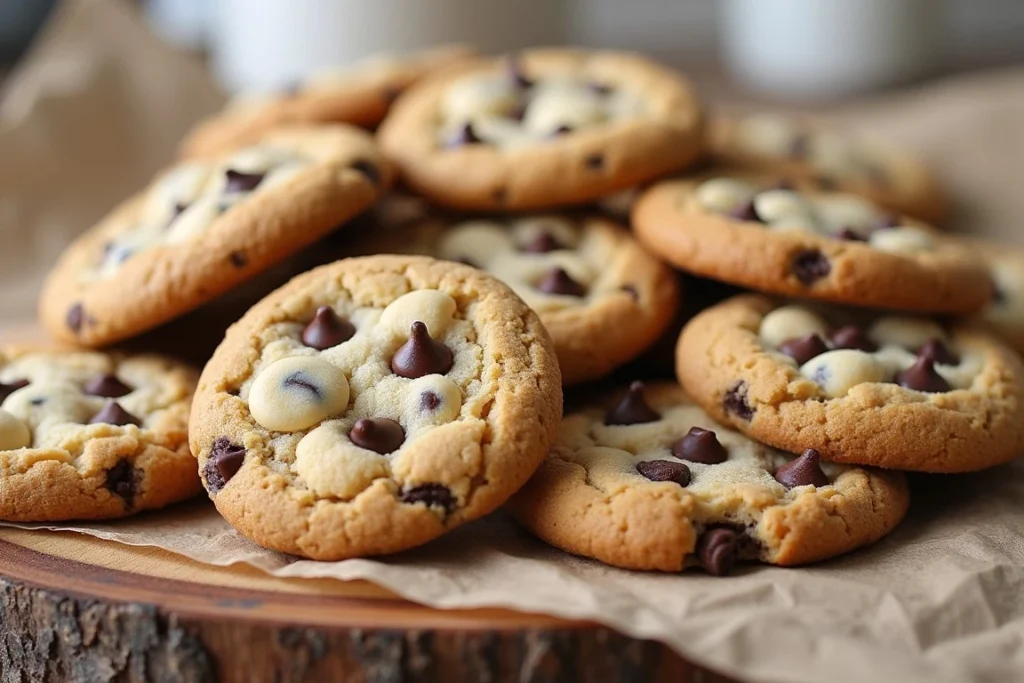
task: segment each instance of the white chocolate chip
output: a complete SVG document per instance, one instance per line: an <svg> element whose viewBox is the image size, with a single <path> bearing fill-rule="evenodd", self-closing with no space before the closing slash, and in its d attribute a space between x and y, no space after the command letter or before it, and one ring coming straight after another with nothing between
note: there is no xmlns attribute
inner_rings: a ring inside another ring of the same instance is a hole
<svg viewBox="0 0 1024 683"><path fill-rule="evenodd" d="M776 348L784 341L816 332L824 338L828 331L828 325L823 319L808 309L798 306L785 306L776 309L767 314L762 320L759 331L760 338L769 347Z"/></svg>
<svg viewBox="0 0 1024 683"><path fill-rule="evenodd" d="M946 342L946 335L943 329L937 324L929 320L892 316L888 316L877 319L868 331L868 336L880 346L893 345L914 351L925 345L929 340L936 339Z"/></svg>
<svg viewBox="0 0 1024 683"><path fill-rule="evenodd" d="M455 82L446 92L442 102L442 113L447 119L461 123L473 121L485 116L502 116L514 110L519 104L520 94L511 79L499 78L467 78Z"/></svg>
<svg viewBox="0 0 1024 683"><path fill-rule="evenodd" d="M972 385L974 380L983 370L984 363L983 358L975 354L964 354L960 359L960 363L956 365L948 365L936 363L934 367L937 373L945 379L953 389L969 389Z"/></svg>
<svg viewBox="0 0 1024 683"><path fill-rule="evenodd" d="M831 398L845 396L851 388L859 384L884 381L888 375L886 366L870 354L859 350L842 349L827 352L811 359L800 368L801 374L820 385L827 396Z"/></svg>
<svg viewBox="0 0 1024 683"><path fill-rule="evenodd" d="M910 227L897 227L877 230L871 233L868 241L871 246L882 251L901 254L914 254L933 250L933 239L926 231Z"/></svg>
<svg viewBox="0 0 1024 683"><path fill-rule="evenodd" d="M478 267L485 267L495 253L516 248L508 231L493 222L481 221L470 221L454 225L443 233L438 244L438 253L441 259L457 261L466 259Z"/></svg>
<svg viewBox="0 0 1024 683"><path fill-rule="evenodd" d="M703 182L696 190L696 197L701 206L709 211L720 213L727 213L737 206L753 198L757 190L750 184L739 180L727 178L716 178Z"/></svg>
<svg viewBox="0 0 1024 683"><path fill-rule="evenodd" d="M762 192L754 196L754 208L759 218L766 223L797 221L804 223L813 223L811 207L801 194L791 190L779 189Z"/></svg>
<svg viewBox="0 0 1024 683"><path fill-rule="evenodd" d="M147 194L141 220L143 224L164 226L170 221L176 205L186 205L192 203L202 191L210 176L210 167L197 163L186 163L170 170L153 185Z"/></svg>
<svg viewBox="0 0 1024 683"><path fill-rule="evenodd" d="M413 422L416 426L445 424L457 418L462 407L462 395L457 385L446 377L434 374L421 377L408 384L406 399L405 414L413 417Z"/></svg>
<svg viewBox="0 0 1024 683"><path fill-rule="evenodd" d="M798 122L792 119L776 115L764 114L747 117L740 122L737 132L739 144L744 150L755 154L774 157L786 157L790 155L793 142L801 133L801 128Z"/></svg>
<svg viewBox="0 0 1024 683"><path fill-rule="evenodd" d="M859 234L864 235L877 226L882 220L882 216L872 203L857 196L844 194L817 198L816 208L819 218L830 233L835 234L845 229L850 229Z"/></svg>
<svg viewBox="0 0 1024 683"><path fill-rule="evenodd" d="M249 407L254 420L270 431L287 432L298 431L309 428L327 418L345 412L349 398L349 385L343 370L318 357L302 356L281 359L268 366L255 378L249 391Z"/></svg>
<svg viewBox="0 0 1024 683"><path fill-rule="evenodd" d="M344 431L341 423L333 421L315 428L302 438L296 447L294 468L296 472L316 495L351 499L366 489L375 479L389 476L386 458L374 452L355 446Z"/></svg>
<svg viewBox="0 0 1024 683"><path fill-rule="evenodd" d="M808 153L811 163L815 169L825 173L836 175L845 175L856 171L858 166L852 144L842 136L824 131L817 131L809 138Z"/></svg>
<svg viewBox="0 0 1024 683"><path fill-rule="evenodd" d="M583 128L605 121L608 113L597 93L582 83L566 82L559 81L542 85L531 101L525 112L523 123L527 129L537 135L552 134L562 126L567 126L571 129Z"/></svg>
<svg viewBox="0 0 1024 683"><path fill-rule="evenodd" d="M417 290L406 294L396 299L383 310L378 325L399 336L408 336L413 323L419 321L425 324L431 337L436 338L444 334L451 322L456 311L456 302L449 294L435 290Z"/></svg>
<svg viewBox="0 0 1024 683"><path fill-rule="evenodd" d="M176 243L185 241L204 232L207 228L221 213L221 208L217 198L213 196L205 196L190 205L170 223L166 236L166 241L170 243Z"/></svg>
<svg viewBox="0 0 1024 683"><path fill-rule="evenodd" d="M31 442L31 434L26 424L6 410L0 409L0 451L15 450L29 446Z"/></svg>

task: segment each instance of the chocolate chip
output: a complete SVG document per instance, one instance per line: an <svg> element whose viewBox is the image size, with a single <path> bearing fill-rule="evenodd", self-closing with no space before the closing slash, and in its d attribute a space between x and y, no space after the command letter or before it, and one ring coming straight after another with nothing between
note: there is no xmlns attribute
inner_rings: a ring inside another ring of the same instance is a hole
<svg viewBox="0 0 1024 683"><path fill-rule="evenodd" d="M613 87L609 85L593 81L587 83L587 87L596 94L603 96L607 96L613 91Z"/></svg>
<svg viewBox="0 0 1024 683"><path fill-rule="evenodd" d="M624 285L620 287L620 291L622 291L626 293L630 296L636 301L639 301L639 294L635 286L631 285Z"/></svg>
<svg viewBox="0 0 1024 683"><path fill-rule="evenodd" d="M84 385L83 390L85 394L108 398L119 398L133 391L133 388L123 382L114 374L107 373L94 378Z"/></svg>
<svg viewBox="0 0 1024 683"><path fill-rule="evenodd" d="M960 361L959 357L947 348L943 342L939 339L935 338L930 340L918 350L917 355L921 358L926 358L930 360L934 363L946 365L957 365Z"/></svg>
<svg viewBox="0 0 1024 683"><path fill-rule="evenodd" d="M850 228L844 228L835 235L836 239L844 241L851 241L866 242L867 238Z"/></svg>
<svg viewBox="0 0 1024 683"><path fill-rule="evenodd" d="M535 287L540 291L549 294L554 294L581 297L586 294L586 288L581 284L577 282L563 269L559 267L553 267Z"/></svg>
<svg viewBox="0 0 1024 683"><path fill-rule="evenodd" d="M656 482L672 481L683 487L687 486L691 479L691 473L687 465L679 462L664 460L640 461L636 466L637 471L643 476L649 480Z"/></svg>
<svg viewBox="0 0 1024 683"><path fill-rule="evenodd" d="M321 306L317 310L312 321L305 328L301 337L303 343L307 346L321 351L338 345L350 339L355 333L355 327L348 321L338 316L330 306Z"/></svg>
<svg viewBox="0 0 1024 683"><path fill-rule="evenodd" d="M110 491L123 499L129 508L132 506L136 485L136 474L131 462L128 460L119 460L113 467L106 471L106 476L104 486Z"/></svg>
<svg viewBox="0 0 1024 683"><path fill-rule="evenodd" d="M30 404L34 406L39 406L43 405L46 401L46 397L36 397L30 400Z"/></svg>
<svg viewBox="0 0 1024 683"><path fill-rule="evenodd" d="M715 432L697 427L692 427L687 434L675 443L672 448L672 454L679 459L710 465L724 462L729 458L726 450L717 439Z"/></svg>
<svg viewBox="0 0 1024 683"><path fill-rule="evenodd" d="M349 436L352 442L359 447L374 451L382 455L392 453L400 448L405 439L405 433L400 424L393 420L382 418L362 418L357 421L351 430Z"/></svg>
<svg viewBox="0 0 1024 683"><path fill-rule="evenodd" d="M441 405L442 401L440 396L436 393L432 391L426 391L421 394L420 409L426 411L434 411Z"/></svg>
<svg viewBox="0 0 1024 683"><path fill-rule="evenodd" d="M25 379L18 379L8 383L4 383L0 382L0 405L11 394L16 391L29 385L29 381Z"/></svg>
<svg viewBox="0 0 1024 683"><path fill-rule="evenodd" d="M742 202L729 211L726 215L730 218L741 221L750 222L763 222L758 215L755 208L753 198Z"/></svg>
<svg viewBox="0 0 1024 683"><path fill-rule="evenodd" d="M819 334L815 333L810 333L803 336L786 340L779 345L778 350L794 359L798 365L802 365L811 359L827 351L828 347Z"/></svg>
<svg viewBox="0 0 1024 683"><path fill-rule="evenodd" d="M435 340L431 337L425 324L417 320L411 327L410 339L397 350L392 359L391 364L392 371L398 376L413 379L430 374L445 374L451 369L453 362L453 355L451 350L441 342Z"/></svg>
<svg viewBox="0 0 1024 683"><path fill-rule="evenodd" d="M537 233L529 242L522 246L522 251L529 253L545 253L565 248L550 232L543 230Z"/></svg>
<svg viewBox="0 0 1024 683"><path fill-rule="evenodd" d="M604 165L604 156L598 152L587 156L584 162L586 167L591 170L600 170Z"/></svg>
<svg viewBox="0 0 1024 683"><path fill-rule="evenodd" d="M797 134L792 140L789 145L788 154L790 158L797 159L802 159L806 157L809 151L809 145L810 139L807 134Z"/></svg>
<svg viewBox="0 0 1024 683"><path fill-rule="evenodd" d="M558 137L570 133L574 129L570 126L565 124L560 125L551 132L551 137Z"/></svg>
<svg viewBox="0 0 1024 683"><path fill-rule="evenodd" d="M366 160L361 159L351 163L351 168L363 174L372 185L379 186L381 179L381 174L379 168L371 162Z"/></svg>
<svg viewBox="0 0 1024 683"><path fill-rule="evenodd" d="M246 173L228 169L226 172L226 193L248 192L256 188L264 178L266 174L260 173Z"/></svg>
<svg viewBox="0 0 1024 683"><path fill-rule="evenodd" d="M604 420L604 425L629 425L653 422L661 419L661 415L648 405L643 395L644 383L639 381L635 381L630 384L627 392L620 402L607 413Z"/></svg>
<svg viewBox="0 0 1024 683"><path fill-rule="evenodd" d="M868 336L864 330L854 325L845 325L832 331L829 336L829 341L833 349L852 349L864 351L870 353L877 350L877 346Z"/></svg>
<svg viewBox="0 0 1024 683"><path fill-rule="evenodd" d="M517 88L523 89L527 89L533 86L534 82L526 76L522 69L522 66L517 56L511 56L507 59L506 66L507 72L510 79Z"/></svg>
<svg viewBox="0 0 1024 683"><path fill-rule="evenodd" d="M130 424L138 426L141 425L141 420L125 410L115 401L112 400L107 402L101 410L89 420L89 424L107 424L115 426L125 426Z"/></svg>
<svg viewBox="0 0 1024 683"><path fill-rule="evenodd" d="M706 530L697 541L695 552L698 561L703 569L710 574L716 576L724 576L730 573L734 567L738 557L738 533L732 529L719 527Z"/></svg>
<svg viewBox="0 0 1024 683"><path fill-rule="evenodd" d="M811 485L817 487L829 485L830 481L820 467L820 453L814 449L807 449L800 456L778 468L773 477L788 489L800 486Z"/></svg>
<svg viewBox="0 0 1024 683"><path fill-rule="evenodd" d="M435 506L444 508L446 512L450 512L455 506L456 502L449 489L442 484L430 483L412 487L403 491L400 498L402 502L410 504L423 503L429 506Z"/></svg>
<svg viewBox="0 0 1024 683"><path fill-rule="evenodd" d="M77 334L81 329L85 316L82 304L76 303L69 308L66 317L66 326Z"/></svg>
<svg viewBox="0 0 1024 683"><path fill-rule="evenodd" d="M931 393L942 393L950 390L950 386L946 380L936 372L933 361L927 357L919 356L911 367L898 373L895 379L897 384L902 387L914 390Z"/></svg>
<svg viewBox="0 0 1024 683"><path fill-rule="evenodd" d="M807 286L828 275L831 270L831 265L827 258L820 250L811 249L798 252L792 262L792 270L794 274L801 283Z"/></svg>
<svg viewBox="0 0 1024 683"><path fill-rule="evenodd" d="M233 444L227 437L220 437L214 441L203 471L209 490L213 493L218 493L238 471L243 463L247 452L243 447Z"/></svg>
<svg viewBox="0 0 1024 683"><path fill-rule="evenodd" d="M175 202L172 211L171 222L183 213L188 208L189 204L179 202Z"/></svg>
<svg viewBox="0 0 1024 683"><path fill-rule="evenodd" d="M741 380L734 383L727 391L723 399L723 406L726 412L732 413L745 420L749 420L753 418L754 411L747 401L747 386L745 382Z"/></svg>
<svg viewBox="0 0 1024 683"><path fill-rule="evenodd" d="M237 268L241 268L247 265L248 261L247 257L243 252L239 251L232 251L229 256L230 263Z"/></svg>

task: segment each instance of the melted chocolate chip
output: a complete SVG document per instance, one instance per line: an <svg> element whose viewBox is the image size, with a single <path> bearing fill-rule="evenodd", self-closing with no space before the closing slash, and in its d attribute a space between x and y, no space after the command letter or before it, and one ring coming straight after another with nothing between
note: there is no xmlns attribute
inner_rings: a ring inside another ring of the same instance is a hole
<svg viewBox="0 0 1024 683"><path fill-rule="evenodd" d="M392 359L391 364L392 371L398 376L413 379L430 374L445 374L451 369L453 362L453 355L451 350L441 342L433 339L424 323L417 321L411 325L410 339L397 350Z"/></svg>
<svg viewBox="0 0 1024 683"><path fill-rule="evenodd" d="M745 382L741 380L734 383L727 391L723 399L723 406L726 412L732 413L745 420L752 419L754 412L747 399L747 386Z"/></svg>
<svg viewBox="0 0 1024 683"><path fill-rule="evenodd" d="M247 452L243 447L233 444L227 437L220 437L214 441L210 454L205 464L203 472L209 489L211 493L218 493L238 471L243 463Z"/></svg>
<svg viewBox="0 0 1024 683"><path fill-rule="evenodd" d="M559 267L554 267L544 276L536 286L538 290L545 293L578 297L583 297L586 293L586 288L581 284L577 282L563 269Z"/></svg>
<svg viewBox="0 0 1024 683"><path fill-rule="evenodd" d="M607 413L604 420L604 425L629 425L653 422L661 419L661 415L651 407L646 401L643 394L644 388L643 382L635 381L630 384L628 391L618 404Z"/></svg>
<svg viewBox="0 0 1024 683"><path fill-rule="evenodd" d="M456 501L448 488L442 484L430 483L420 485L404 490L401 495L402 502L410 504L423 503L429 506L435 506L444 508L446 512L450 512L456 506Z"/></svg>
<svg viewBox="0 0 1024 683"><path fill-rule="evenodd" d="M133 391L132 387L122 382L116 375L108 373L94 378L84 385L83 390L85 394L109 398L119 398Z"/></svg>
<svg viewBox="0 0 1024 683"><path fill-rule="evenodd" d="M930 340L918 350L917 355L921 358L926 358L930 360L934 363L946 365L956 365L960 363L959 357L947 348L943 342L939 339L935 338Z"/></svg>
<svg viewBox="0 0 1024 683"><path fill-rule="evenodd" d="M831 265L828 259L820 250L812 249L798 252L792 262L792 270L797 279L804 285L809 286L818 280L828 275L831 270Z"/></svg>
<svg viewBox="0 0 1024 683"><path fill-rule="evenodd" d="M687 434L675 443L672 448L672 454L679 459L710 465L725 462L728 458L728 453L718 440L714 431L704 429L697 427L692 427Z"/></svg>
<svg viewBox="0 0 1024 683"><path fill-rule="evenodd" d="M374 164L367 160L360 159L351 164L351 168L363 174L372 185L379 186L381 179L380 169Z"/></svg>
<svg viewBox="0 0 1024 683"><path fill-rule="evenodd" d="M509 78L516 87L522 89L528 89L535 85L533 81L527 77L523 71L519 58L516 56L510 56L506 63L506 67Z"/></svg>
<svg viewBox="0 0 1024 683"><path fill-rule="evenodd" d="M820 467L820 453L814 449L807 449L800 456L778 468L774 474L774 478L789 489L799 486L810 485L817 487L829 485L830 481Z"/></svg>
<svg viewBox="0 0 1024 683"><path fill-rule="evenodd" d="M898 385L905 388L930 393L942 393L950 390L950 386L946 380L936 372L933 360L923 356L919 356L911 367L896 374L895 380Z"/></svg>
<svg viewBox="0 0 1024 683"><path fill-rule="evenodd" d="M545 253L565 248L549 231L543 230L537 233L529 242L522 246L522 251L529 253Z"/></svg>
<svg viewBox="0 0 1024 683"><path fill-rule="evenodd" d="M229 260L232 265L237 268L241 268L247 265L248 260L244 252L238 251L232 251L229 256Z"/></svg>
<svg viewBox="0 0 1024 683"><path fill-rule="evenodd" d="M303 343L307 346L321 351L338 345L350 339L355 333L355 327L349 322L338 316L330 306L321 306L317 310L312 321L305 328L301 337Z"/></svg>
<svg viewBox="0 0 1024 683"><path fill-rule="evenodd" d="M80 331L85 318L84 310L82 304L76 303L69 308L65 320L67 327L77 334Z"/></svg>
<svg viewBox="0 0 1024 683"><path fill-rule="evenodd" d="M376 452L382 455L392 453L400 448L405 439L405 433L400 424L393 420L382 418L362 418L357 421L351 430L349 436L352 442L359 447Z"/></svg>
<svg viewBox="0 0 1024 683"><path fill-rule="evenodd" d="M441 405L442 401L441 397L436 393L432 391L426 391L421 394L420 403L420 409L427 411L434 411Z"/></svg>
<svg viewBox="0 0 1024 683"><path fill-rule="evenodd" d="M0 382L0 405L9 396L14 392L29 385L29 381L25 379L18 379L8 383L4 383Z"/></svg>
<svg viewBox="0 0 1024 683"><path fill-rule="evenodd" d="M724 576L730 573L734 567L738 557L738 533L732 529L719 527L706 530L697 541L695 552L696 557L702 568L711 575L718 576Z"/></svg>
<svg viewBox="0 0 1024 683"><path fill-rule="evenodd" d="M821 354L826 352L828 348L824 340L816 333L810 333L804 336L785 340L779 345L778 350L794 359L798 365L802 365L813 358Z"/></svg>
<svg viewBox="0 0 1024 683"><path fill-rule="evenodd" d="M834 236L842 241L849 241L866 242L867 238L850 228L844 228Z"/></svg>
<svg viewBox="0 0 1024 683"><path fill-rule="evenodd" d="M829 341L833 349L851 349L864 351L870 353L877 350L877 346L868 336L864 330L854 325L846 325L832 331L829 336Z"/></svg>
<svg viewBox="0 0 1024 683"><path fill-rule="evenodd" d="M731 219L747 222L762 222L755 209L753 198L742 202L729 211L726 215Z"/></svg>
<svg viewBox="0 0 1024 683"><path fill-rule="evenodd" d="M123 499L129 508L132 506L136 485L136 474L131 462L128 460L119 460L113 467L106 471L106 476L104 486L110 491Z"/></svg>
<svg viewBox="0 0 1024 683"><path fill-rule="evenodd" d="M691 473L687 465L678 462L665 460L640 461L636 466L637 471L647 479L656 482L662 482L671 481L683 487L687 486L691 479Z"/></svg>
<svg viewBox="0 0 1024 683"><path fill-rule="evenodd" d="M604 165L604 156L598 152L587 156L584 162L587 168L594 171L602 169Z"/></svg>
<svg viewBox="0 0 1024 683"><path fill-rule="evenodd" d="M125 426L130 424L138 426L141 425L141 420L125 410L115 401L112 400L107 402L101 410L89 420L89 424L97 424L101 423L116 426Z"/></svg>
<svg viewBox="0 0 1024 683"><path fill-rule="evenodd" d="M262 173L246 173L228 169L226 172L226 192L230 193L245 192L251 191L257 187L266 175Z"/></svg>

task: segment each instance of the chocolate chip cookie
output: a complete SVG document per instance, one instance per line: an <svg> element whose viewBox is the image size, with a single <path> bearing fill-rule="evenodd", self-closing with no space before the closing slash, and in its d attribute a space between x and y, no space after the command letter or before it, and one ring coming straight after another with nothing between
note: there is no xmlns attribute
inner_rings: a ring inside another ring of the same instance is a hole
<svg viewBox="0 0 1024 683"><path fill-rule="evenodd" d="M202 489L187 441L189 405L198 375L192 369L160 356L110 354L97 352L4 347L0 352L0 519L21 522L116 518L164 506L193 496Z"/></svg>
<svg viewBox="0 0 1024 683"><path fill-rule="evenodd" d="M711 156L721 165L745 170L783 173L790 177L813 180L825 187L864 196L891 210L933 222L941 221L948 213L949 201L924 165L907 154L852 135L846 135L792 116L762 113L737 116L715 116L709 126Z"/></svg>
<svg viewBox="0 0 1024 683"><path fill-rule="evenodd" d="M193 407L190 439L205 485L221 514L241 532L266 547L323 561L388 553L419 545L498 507L527 480L545 456L561 417L561 383L556 357L539 318L505 285L477 269L418 256L377 256L339 261L300 276L256 305L229 332L203 373Z"/></svg>
<svg viewBox="0 0 1024 683"><path fill-rule="evenodd" d="M127 201L78 239L65 252L47 280L40 300L40 318L50 333L58 339L87 346L98 346L124 339L171 320L260 273L313 242L372 204L391 181L391 170L366 132L337 124L315 128L286 128L268 133L258 144L216 159L180 163L159 175L147 189Z"/></svg>
<svg viewBox="0 0 1024 683"><path fill-rule="evenodd" d="M313 73L279 92L242 94L229 103L223 111L197 124L181 145L181 155L188 158L219 155L256 142L271 129L283 125L310 125L339 122L368 127L374 126L382 120L395 98L413 83L430 73L473 57L474 51L468 47L452 45L407 55L376 55L348 68L328 68Z"/></svg>
<svg viewBox="0 0 1024 683"><path fill-rule="evenodd" d="M977 470L1007 461L1024 452L1024 368L1019 357L992 336L964 324L947 329L932 320L777 303L757 295L742 295L702 312L683 329L677 348L677 375L685 388L714 418L772 446L795 452L812 448L831 461L930 472L957 472Z"/></svg>
<svg viewBox="0 0 1024 683"><path fill-rule="evenodd" d="M639 239L655 254L692 273L771 293L871 307L968 314L985 306L993 289L984 264L970 248L914 219L893 214L856 195L820 191L800 182L795 185L766 177L728 175L726 171L717 171L705 176L660 182L642 195L633 209L633 226Z"/></svg>
<svg viewBox="0 0 1024 683"><path fill-rule="evenodd" d="M737 562L750 560L793 566L834 556L877 540L893 529L907 511L909 495L903 474L822 462L817 452L810 449L798 457L762 445L716 423L674 383L660 383L646 387L635 381L628 390L566 416L551 452L534 477L509 504L517 519L540 538L567 551L631 569L678 571L697 564L715 576L729 573Z"/></svg>
<svg viewBox="0 0 1024 683"><path fill-rule="evenodd" d="M596 217L561 215L534 215L513 217L464 220L427 219L356 247L374 253L415 253L465 263L489 272L511 287L538 315L552 338L565 385L600 378L652 345L671 321L679 302L678 283L674 272L643 250L625 229L608 220Z"/></svg>
<svg viewBox="0 0 1024 683"><path fill-rule="evenodd" d="M703 124L700 106L687 81L681 76L636 54L568 49L534 49L509 57L480 60L425 79L401 97L379 129L381 145L411 187L439 204L468 209L540 209L586 202L681 168L696 160L703 148Z"/></svg>
<svg viewBox="0 0 1024 683"><path fill-rule="evenodd" d="M994 288L993 298L986 307L973 319L995 332L1021 354L1024 354L1024 250L1017 246L972 243L988 264Z"/></svg>

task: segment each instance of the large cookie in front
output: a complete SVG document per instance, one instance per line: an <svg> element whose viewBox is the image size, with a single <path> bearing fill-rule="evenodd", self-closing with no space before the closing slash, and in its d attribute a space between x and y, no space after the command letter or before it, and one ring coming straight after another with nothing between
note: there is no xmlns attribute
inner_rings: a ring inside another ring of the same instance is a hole
<svg viewBox="0 0 1024 683"><path fill-rule="evenodd" d="M718 169L700 177L659 182L639 198L632 211L635 234L651 251L688 272L769 293L871 307L963 314L978 310L988 302L993 289L984 263L972 250L912 218L895 215L856 195L822 191L802 182L795 185L767 176L742 176Z"/></svg>
<svg viewBox="0 0 1024 683"><path fill-rule="evenodd" d="M476 269L423 257L379 256L338 261L300 276L259 303L231 329L203 372L193 409L190 439L204 482L219 511L234 527L265 547L324 561L388 553L419 545L498 507L527 480L545 456L561 415L561 381L552 345L538 318L505 285Z"/></svg>
<svg viewBox="0 0 1024 683"><path fill-rule="evenodd" d="M877 540L893 529L908 509L908 489L901 473L823 463L814 450L797 457L760 444L716 423L672 382L647 387L635 382L628 390L566 416L548 459L509 505L517 519L540 538L567 551L631 569L677 571L696 564L715 575L727 574L737 561L754 560L781 565L803 564L837 555Z"/></svg>
<svg viewBox="0 0 1024 683"><path fill-rule="evenodd" d="M151 355L130 356L97 352L6 347L0 351L0 519L21 522L119 518L144 510L155 509L195 495L202 489L187 442L189 406L197 378L195 371L170 359Z"/></svg>
<svg viewBox="0 0 1024 683"><path fill-rule="evenodd" d="M436 203L466 209L542 209L584 203L682 168L696 160L703 151L703 122L700 106L685 77L635 54L571 49L531 49L511 57L480 60L425 79L401 96L379 129L381 146L398 167L408 185Z"/></svg>
<svg viewBox="0 0 1024 683"><path fill-rule="evenodd" d="M159 175L147 189L124 203L69 246L47 279L40 301L40 320L56 339L94 347L125 339L177 317L262 272L325 235L373 203L389 183L392 173L368 134L351 127L338 125L313 128L290 128L271 131L255 145L215 159L179 163Z"/></svg>
<svg viewBox="0 0 1024 683"><path fill-rule="evenodd" d="M811 447L832 461L929 472L961 472L981 469L1011 460L1024 452L1024 368L1019 357L992 336L965 324L947 329L930 320L837 309L779 304L761 296L742 295L702 312L684 328L677 347L677 374L684 387L713 417L761 441L796 453Z"/></svg>

